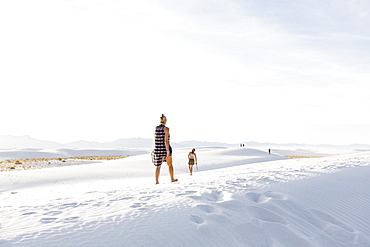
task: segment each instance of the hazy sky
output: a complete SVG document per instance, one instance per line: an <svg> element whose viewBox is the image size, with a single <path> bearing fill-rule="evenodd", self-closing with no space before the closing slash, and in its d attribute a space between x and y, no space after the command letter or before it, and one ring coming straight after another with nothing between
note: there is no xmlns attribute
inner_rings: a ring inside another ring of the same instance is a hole
<svg viewBox="0 0 370 247"><path fill-rule="evenodd" d="M0 135L29 135L34 138L64 142L81 140L106 141L134 137L152 138L162 112L168 117L172 141L194 140L236 143L247 141L285 143L340 144L363 143L370 144L370 0L302 0L298 1L250 0L216 0L212 1L194 0L137 0L133 1L107 0L1 0L0 5L0 58L1 108Z"/></svg>

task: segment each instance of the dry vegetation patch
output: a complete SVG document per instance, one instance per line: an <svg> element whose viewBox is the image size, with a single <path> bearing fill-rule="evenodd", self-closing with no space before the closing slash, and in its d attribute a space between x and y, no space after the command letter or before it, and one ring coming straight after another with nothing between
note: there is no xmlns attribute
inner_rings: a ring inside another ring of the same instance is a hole
<svg viewBox="0 0 370 247"><path fill-rule="evenodd" d="M126 158L128 156L83 156L79 157L72 157L69 159L73 159L90 160L113 160Z"/></svg>
<svg viewBox="0 0 370 247"><path fill-rule="evenodd" d="M289 158L293 159L308 158L317 158L326 157L324 156L298 156L288 155L283 156Z"/></svg>
<svg viewBox="0 0 370 247"><path fill-rule="evenodd" d="M78 165L83 164L96 163L101 162L105 160L113 160L126 158L128 156L78 156L80 157L58 158L33 158L19 159L0 161L0 171L22 170L33 169L37 169L49 167L65 166L70 165Z"/></svg>

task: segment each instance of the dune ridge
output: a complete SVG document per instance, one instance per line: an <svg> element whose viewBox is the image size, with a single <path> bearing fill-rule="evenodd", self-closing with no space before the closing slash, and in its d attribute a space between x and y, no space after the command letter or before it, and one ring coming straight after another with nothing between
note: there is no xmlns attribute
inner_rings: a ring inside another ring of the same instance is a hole
<svg viewBox="0 0 370 247"><path fill-rule="evenodd" d="M120 160L106 161L102 163L27 171L1 173L1 209L2 213L0 246L208 246L370 246L368 207L370 203L369 181L370 169L370 153L310 159L288 159L253 150L212 148L198 149L199 171L195 171L193 176L189 176L186 165L186 149L174 151L175 173L179 179L179 183L170 183L167 170L163 167L159 185L154 185L154 169L147 154L135 156Z"/></svg>

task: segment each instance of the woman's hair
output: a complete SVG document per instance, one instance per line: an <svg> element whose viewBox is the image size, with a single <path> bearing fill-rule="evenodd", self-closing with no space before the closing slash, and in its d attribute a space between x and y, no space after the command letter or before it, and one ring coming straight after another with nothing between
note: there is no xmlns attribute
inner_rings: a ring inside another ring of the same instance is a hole
<svg viewBox="0 0 370 247"><path fill-rule="evenodd" d="M167 119L165 115L163 113L162 116L160 118L160 123L163 124L167 122Z"/></svg>
<svg viewBox="0 0 370 247"><path fill-rule="evenodd" d="M195 149L191 149L193 150L190 152L194 153L195 151Z"/></svg>

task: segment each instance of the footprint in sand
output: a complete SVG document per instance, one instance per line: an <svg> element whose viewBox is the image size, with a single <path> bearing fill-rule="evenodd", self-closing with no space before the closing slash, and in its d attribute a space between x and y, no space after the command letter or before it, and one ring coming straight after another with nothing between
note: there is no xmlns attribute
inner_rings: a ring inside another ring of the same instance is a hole
<svg viewBox="0 0 370 247"><path fill-rule="evenodd" d="M203 212L206 213L208 219L218 222L224 222L222 223L229 222L230 222L230 215L227 213L215 207L208 205L198 205L195 207L199 209Z"/></svg>
<svg viewBox="0 0 370 247"><path fill-rule="evenodd" d="M194 195L188 196L191 198L195 200L204 201L208 201L215 202L219 201L223 199L223 195L222 192L216 190L212 190L209 194L209 192L206 192L199 196Z"/></svg>
<svg viewBox="0 0 370 247"><path fill-rule="evenodd" d="M262 194L261 193L251 192L246 193L245 197L251 201L257 203L265 203L271 200L271 199L282 200L286 200L287 198L286 196L282 194L269 191Z"/></svg>
<svg viewBox="0 0 370 247"><path fill-rule="evenodd" d="M196 207L200 209L202 211L206 213L214 213L216 212L216 208L213 207L208 205L197 205Z"/></svg>
<svg viewBox="0 0 370 247"><path fill-rule="evenodd" d="M97 207L101 207L105 204L102 202L98 202L92 205L93 206ZM94 202L95 202L95 201L94 200Z"/></svg>
<svg viewBox="0 0 370 247"><path fill-rule="evenodd" d="M310 210L311 212L318 220L312 221L311 222L319 228L321 229L333 239L341 243L351 244L355 244L357 239L358 239L358 233L348 226L332 217L332 216L320 211L316 210Z"/></svg>
<svg viewBox="0 0 370 247"><path fill-rule="evenodd" d="M100 193L97 191L88 191L90 192L86 192L85 194Z"/></svg>
<svg viewBox="0 0 370 247"><path fill-rule="evenodd" d="M260 193L253 192L249 192L244 196L251 201L256 203L260 203L260 198L261 200L262 194Z"/></svg>
<svg viewBox="0 0 370 247"><path fill-rule="evenodd" d="M230 217L231 216L227 213L223 213L219 214L220 213L216 213L214 214L210 214L209 213L208 218L211 220L222 223L227 223L231 222Z"/></svg>
<svg viewBox="0 0 370 247"><path fill-rule="evenodd" d="M190 218L190 221L196 224L202 224L206 221L204 219L196 215L190 215L189 220Z"/></svg>
<svg viewBox="0 0 370 247"><path fill-rule="evenodd" d="M223 208L229 209L235 211L241 211L245 209L246 205L242 201L238 200L227 200L229 201L225 201L218 204L220 206Z"/></svg>
<svg viewBox="0 0 370 247"><path fill-rule="evenodd" d="M248 184L245 184L249 181L247 179L239 178L233 181L229 181L231 180L225 182L226 184L231 185L235 187L248 187Z"/></svg>
<svg viewBox="0 0 370 247"><path fill-rule="evenodd" d="M193 194L197 192L198 191L185 191L186 194Z"/></svg>
<svg viewBox="0 0 370 247"><path fill-rule="evenodd" d="M52 223L59 218L42 218L41 217L40 222L45 223Z"/></svg>
<svg viewBox="0 0 370 247"><path fill-rule="evenodd" d="M80 217L71 217L63 219L63 222L66 223L74 223L79 221Z"/></svg>
<svg viewBox="0 0 370 247"><path fill-rule="evenodd" d="M27 212L29 213L25 213L21 214L25 216L26 215L38 214L37 213L37 212Z"/></svg>
<svg viewBox="0 0 370 247"><path fill-rule="evenodd" d="M286 200L287 198L287 196L281 193L274 192L270 191L266 191L268 192L263 193L264 196L269 197L273 199L282 200Z"/></svg>
<svg viewBox="0 0 370 247"><path fill-rule="evenodd" d="M132 203L134 204L129 207L133 208L139 208L146 205L146 203Z"/></svg>
<svg viewBox="0 0 370 247"><path fill-rule="evenodd" d="M248 208L247 206L246 212L255 219L256 219L259 221L274 223L285 225L287 224L286 220L274 212L268 209L262 208L261 207L249 206Z"/></svg>
<svg viewBox="0 0 370 247"><path fill-rule="evenodd" d="M60 211L50 211L48 212L42 215L44 215L53 216L58 215L63 213Z"/></svg>
<svg viewBox="0 0 370 247"><path fill-rule="evenodd" d="M177 193L176 195L177 197L182 196L195 194L197 191L186 191L182 193Z"/></svg>
<svg viewBox="0 0 370 247"><path fill-rule="evenodd" d="M196 224L196 229L203 234L209 236L215 236L215 234L204 219L196 215L190 215L189 220L190 218L190 221Z"/></svg>
<svg viewBox="0 0 370 247"><path fill-rule="evenodd" d="M250 244L249 246L273 246L306 247L313 246L310 242L305 239L301 238L301 236L290 229L288 225L283 225L278 222L281 221L270 217L271 215L266 218L265 214L269 215L272 212L260 212L267 221L262 221L257 218L253 219L251 223L246 223L235 226L232 233L234 238L239 242L244 244L246 242Z"/></svg>
<svg viewBox="0 0 370 247"><path fill-rule="evenodd" d="M138 199L142 201L147 201L153 198L152 196L144 196L140 198Z"/></svg>
<svg viewBox="0 0 370 247"><path fill-rule="evenodd" d="M211 193L207 193L207 192L202 195L202 199L203 199L210 201L215 202L219 201L223 199L223 195L221 191L213 190L212 189Z"/></svg>
<svg viewBox="0 0 370 247"><path fill-rule="evenodd" d="M63 204L62 207L64 208L73 207L71 208L75 208L80 204L76 203L65 203L67 204Z"/></svg>
<svg viewBox="0 0 370 247"><path fill-rule="evenodd" d="M111 202L120 201L132 199L135 197L123 197L121 198L114 199L108 200Z"/></svg>

